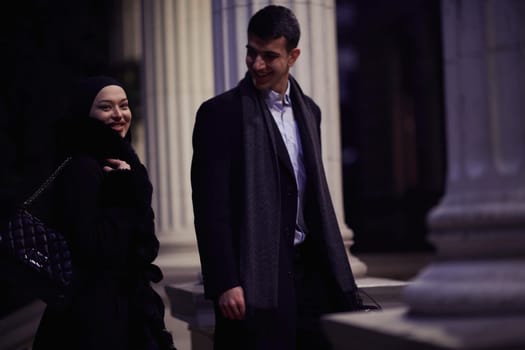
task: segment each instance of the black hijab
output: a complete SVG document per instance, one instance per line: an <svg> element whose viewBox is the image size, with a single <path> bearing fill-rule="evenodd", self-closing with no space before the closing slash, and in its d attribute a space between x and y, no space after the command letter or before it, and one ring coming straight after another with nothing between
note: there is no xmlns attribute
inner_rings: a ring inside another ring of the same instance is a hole
<svg viewBox="0 0 525 350"><path fill-rule="evenodd" d="M105 87L111 85L121 86L124 90L124 86L117 79L107 76L94 76L79 81L74 88L72 94L68 111L68 116L89 116L90 109L97 94Z"/></svg>
<svg viewBox="0 0 525 350"><path fill-rule="evenodd" d="M122 156L121 151L130 148L131 144L131 133L129 129L126 135L123 143L120 135L100 121L89 116L92 105L98 93L107 86L114 85L121 87L125 90L124 85L116 79L109 76L100 75L93 76L80 80L73 86L69 95L69 101L65 116L58 121L56 130L58 134L56 138L58 151L58 157L61 159L65 157L79 152L82 153L89 149L101 158L113 156L118 157ZM108 154L107 151L119 150L117 154Z"/></svg>

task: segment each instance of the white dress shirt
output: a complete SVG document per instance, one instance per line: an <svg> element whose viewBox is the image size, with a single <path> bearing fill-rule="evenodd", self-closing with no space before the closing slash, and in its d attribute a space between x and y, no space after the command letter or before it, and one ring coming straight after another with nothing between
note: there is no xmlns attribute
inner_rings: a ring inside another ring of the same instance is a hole
<svg viewBox="0 0 525 350"><path fill-rule="evenodd" d="M290 98L289 94L290 90L290 84L289 82L283 99L278 92L267 90L265 97L265 102L275 121L288 151L289 157L292 164L296 180L298 196L297 201L296 230L295 228L294 244L298 244L304 241L306 231L304 226L303 211L303 203L304 189L306 181L306 173L303 160L303 151L298 127L294 117Z"/></svg>

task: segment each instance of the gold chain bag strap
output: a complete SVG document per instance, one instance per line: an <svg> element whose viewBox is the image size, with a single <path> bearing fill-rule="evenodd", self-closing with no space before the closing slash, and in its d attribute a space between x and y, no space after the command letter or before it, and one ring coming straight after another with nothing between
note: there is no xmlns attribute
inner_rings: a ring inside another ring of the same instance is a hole
<svg viewBox="0 0 525 350"><path fill-rule="evenodd" d="M41 299L48 303L59 302L65 298L67 287L71 284L72 272L71 255L67 240L60 232L48 226L40 219L30 212L30 206L55 179L72 158L68 156L44 182L14 213L10 218L5 229L0 230L0 252L11 262L9 266L16 270L16 282L33 289Z"/></svg>

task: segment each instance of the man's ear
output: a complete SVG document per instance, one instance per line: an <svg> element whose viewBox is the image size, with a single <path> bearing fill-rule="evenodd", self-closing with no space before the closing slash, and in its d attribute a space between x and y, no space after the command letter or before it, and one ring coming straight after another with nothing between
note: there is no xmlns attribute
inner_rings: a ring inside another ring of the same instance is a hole
<svg viewBox="0 0 525 350"><path fill-rule="evenodd" d="M291 67L294 65L301 52L299 48L295 48L290 51L288 62L288 66Z"/></svg>

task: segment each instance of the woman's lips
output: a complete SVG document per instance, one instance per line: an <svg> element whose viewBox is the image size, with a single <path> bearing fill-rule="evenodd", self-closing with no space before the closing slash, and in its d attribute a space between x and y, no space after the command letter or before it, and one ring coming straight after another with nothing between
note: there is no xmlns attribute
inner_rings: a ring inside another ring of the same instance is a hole
<svg viewBox="0 0 525 350"><path fill-rule="evenodd" d="M125 125L126 124L120 123L112 123L114 124L110 124L110 126L113 130L120 131L124 129Z"/></svg>

